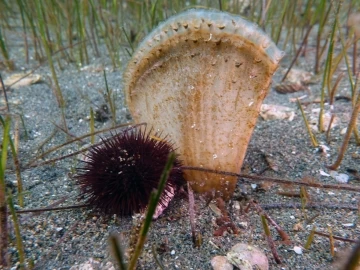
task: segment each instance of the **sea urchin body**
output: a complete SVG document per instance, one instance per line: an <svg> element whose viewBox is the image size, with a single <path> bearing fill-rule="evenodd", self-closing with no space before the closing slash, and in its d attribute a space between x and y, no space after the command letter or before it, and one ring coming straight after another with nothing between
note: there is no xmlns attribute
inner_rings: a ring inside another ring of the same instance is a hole
<svg viewBox="0 0 360 270"><path fill-rule="evenodd" d="M86 155L86 160L82 161L83 166L77 168L77 173L75 178L81 190L81 197L91 206L103 214L109 215L116 214L124 216L143 211L147 206L152 190L157 188L160 177L166 163L169 153L174 151L173 147L164 139L159 138L156 134L153 136L145 130L137 129L133 129L115 135L108 139L102 139L103 144L92 147ZM181 168L181 162L177 159L171 172L165 189L160 200L159 204L163 206L171 195L172 196L178 185L183 181Z"/></svg>

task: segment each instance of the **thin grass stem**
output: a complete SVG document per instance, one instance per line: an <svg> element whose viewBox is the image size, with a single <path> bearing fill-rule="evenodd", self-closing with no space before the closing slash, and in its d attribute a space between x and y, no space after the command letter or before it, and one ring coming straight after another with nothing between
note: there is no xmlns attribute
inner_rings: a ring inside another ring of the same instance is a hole
<svg viewBox="0 0 360 270"><path fill-rule="evenodd" d="M166 185L166 183L174 163L176 157L174 152L170 153L167 161L161 176L159 184L157 190L152 192L151 194L147 213L140 232L137 244L132 257L129 263L128 270L132 270L136 268L137 261L140 255L146 240L146 237L150 227L155 210Z"/></svg>
<svg viewBox="0 0 360 270"><path fill-rule="evenodd" d="M8 192L7 197L8 203L14 226L15 233L16 239L16 246L18 251L19 261L20 265L19 266L20 269L25 269L25 256L23 243L21 234L20 229L18 218L16 213L12 196L10 192Z"/></svg>
<svg viewBox="0 0 360 270"><path fill-rule="evenodd" d="M316 225L315 227L314 225L308 237L306 244L304 246L305 249L309 249L313 241L316 229Z"/></svg>
<svg viewBox="0 0 360 270"><path fill-rule="evenodd" d="M2 121L3 131L3 139L1 145L2 145L1 149L0 172L0 266L6 268L8 264L7 259L8 235L8 230L7 223L8 217L6 197L5 171L7 162L9 141L9 134L11 123L10 117L8 115L4 121Z"/></svg>
<svg viewBox="0 0 360 270"><path fill-rule="evenodd" d="M354 270L358 269L358 267L360 259L360 241L358 241L356 245L353 249L351 253L350 257L345 264L341 269L344 270Z"/></svg>
<svg viewBox="0 0 360 270"><path fill-rule="evenodd" d="M7 96L6 89L5 85L2 78L1 73L0 74L0 81L2 88L4 96L5 104L6 104L7 112L10 113L10 109Z"/></svg>
<svg viewBox="0 0 360 270"><path fill-rule="evenodd" d="M90 140L91 144L94 144L95 140L95 136L94 135L95 131L95 127L94 114L92 107L90 107L90 133L91 135Z"/></svg>
<svg viewBox="0 0 360 270"><path fill-rule="evenodd" d="M124 252L118 239L118 235L113 233L111 233L109 238L110 246L113 252L115 258L118 263L120 270L126 270L128 269L125 262L124 256Z"/></svg>
<svg viewBox="0 0 360 270"><path fill-rule="evenodd" d="M354 127L356 127L357 118L360 111L360 90L358 94L357 100L353 109L352 115L349 123L347 129L346 133L344 137L343 142L336 160L332 165L328 166L329 169L333 170L337 170L337 169L340 165L345 154L351 135L353 131Z"/></svg>
<svg viewBox="0 0 360 270"><path fill-rule="evenodd" d="M314 135L311 130L310 126L308 122L305 114L301 104L299 100L300 99L297 99L297 103L302 115L305 125L310 137L312 144L314 147L318 147L319 145Z"/></svg>

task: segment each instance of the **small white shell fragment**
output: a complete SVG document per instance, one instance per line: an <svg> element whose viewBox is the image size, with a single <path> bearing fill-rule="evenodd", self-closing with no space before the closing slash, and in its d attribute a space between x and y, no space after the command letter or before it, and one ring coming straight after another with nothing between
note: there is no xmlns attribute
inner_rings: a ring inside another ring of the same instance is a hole
<svg viewBox="0 0 360 270"><path fill-rule="evenodd" d="M230 263L229 262L225 256L216 256L211 259L211 265L213 269L214 270L233 270L233 265Z"/></svg>
<svg viewBox="0 0 360 270"><path fill-rule="evenodd" d="M339 173L335 171L330 171L330 173L331 177L335 179L337 181L341 183L347 183L349 179L349 176L348 175L343 173Z"/></svg>
<svg viewBox="0 0 360 270"><path fill-rule="evenodd" d="M324 176L328 176L327 177L331 175L327 173L322 170L319 170L320 174L320 175Z"/></svg>
<svg viewBox="0 0 360 270"><path fill-rule="evenodd" d="M104 71L104 66L102 64L98 65L99 64L95 64L91 65L88 65L81 68L80 69L81 71L95 73L99 73Z"/></svg>
<svg viewBox="0 0 360 270"><path fill-rule="evenodd" d="M300 255L304 252L302 252L302 248L298 246L294 246L293 250L294 250L295 253Z"/></svg>
<svg viewBox="0 0 360 270"><path fill-rule="evenodd" d="M293 230L296 231L300 231L304 230L303 226L300 221L299 223L297 223L293 226Z"/></svg>
<svg viewBox="0 0 360 270"><path fill-rule="evenodd" d="M41 77L41 76L37 74L25 73L15 73L17 74L13 74L9 77L4 80L5 87L11 86L9 87L13 88L18 88L26 86L40 82L42 78ZM2 87L0 84L0 89L2 89Z"/></svg>
<svg viewBox="0 0 360 270"><path fill-rule="evenodd" d="M169 187L169 192L167 192L167 196L164 196L164 200L163 200L162 204L158 204L156 207L155 212L153 216L153 220L156 220L163 212L168 206L170 202L173 198L175 194L175 191L173 187Z"/></svg>
<svg viewBox="0 0 360 270"><path fill-rule="evenodd" d="M330 149L329 147L323 144L320 144L319 147L322 151L323 153L327 153Z"/></svg>
<svg viewBox="0 0 360 270"><path fill-rule="evenodd" d="M288 119L286 120L291 121L294 119L295 115L295 111L291 108L283 106L271 104L263 104L261 105L260 116L265 120L281 120Z"/></svg>
<svg viewBox="0 0 360 270"><path fill-rule="evenodd" d="M241 206L240 208L240 204L239 201L235 201L233 202L233 206L236 210L240 210Z"/></svg>
<svg viewBox="0 0 360 270"><path fill-rule="evenodd" d="M248 222L239 222L239 227L242 229L247 229L248 225Z"/></svg>
<svg viewBox="0 0 360 270"><path fill-rule="evenodd" d="M345 226L343 227L353 227L356 225L353 223L346 223L341 225Z"/></svg>
<svg viewBox="0 0 360 270"><path fill-rule="evenodd" d="M256 189L258 185L256 184L251 184L251 187L254 191Z"/></svg>
<svg viewBox="0 0 360 270"><path fill-rule="evenodd" d="M221 210L213 203L211 203L210 202L209 207L216 216L222 216Z"/></svg>
<svg viewBox="0 0 360 270"><path fill-rule="evenodd" d="M172 250L170 254L173 255L175 255L175 250Z"/></svg>
<svg viewBox="0 0 360 270"><path fill-rule="evenodd" d="M344 135L347 131L347 127L346 127L342 129L341 128L340 135Z"/></svg>
<svg viewBox="0 0 360 270"><path fill-rule="evenodd" d="M309 96L307 95L302 95L302 96L295 98L290 98L289 101L294 103L298 101L296 100L301 100L306 98Z"/></svg>

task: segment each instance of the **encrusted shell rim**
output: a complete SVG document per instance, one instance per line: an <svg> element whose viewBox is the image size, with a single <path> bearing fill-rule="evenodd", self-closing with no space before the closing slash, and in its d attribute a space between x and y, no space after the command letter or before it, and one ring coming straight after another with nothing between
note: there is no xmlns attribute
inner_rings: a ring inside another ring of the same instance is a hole
<svg viewBox="0 0 360 270"><path fill-rule="evenodd" d="M278 49L276 45L266 33L257 25L244 19L240 16L225 12L216 10L200 9L189 9L189 10L172 16L166 20L162 22L147 35L142 41L135 52L131 61L135 64L139 61L141 61L142 56L147 54L149 52L162 41L162 37L176 33L189 28L199 29L203 26L214 27L218 28L220 32L241 36L247 39L264 50L274 64L278 64L284 55L284 52Z"/></svg>

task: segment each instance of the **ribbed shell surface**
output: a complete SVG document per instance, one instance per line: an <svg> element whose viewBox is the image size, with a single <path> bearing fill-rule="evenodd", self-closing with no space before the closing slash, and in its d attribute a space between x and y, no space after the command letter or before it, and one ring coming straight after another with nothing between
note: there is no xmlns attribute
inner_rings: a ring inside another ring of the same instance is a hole
<svg viewBox="0 0 360 270"><path fill-rule="evenodd" d="M218 11L195 9L174 16L162 23L147 36L138 47L129 63L124 76L124 88L130 112L137 123L145 122L151 127L169 136L186 166L193 166L239 173L241 168L249 141L256 122L261 104L268 91L273 75L283 54L260 28L238 16ZM237 179L233 177L213 174L207 172L185 171L185 177L195 191L208 193L228 199L233 193Z"/></svg>

